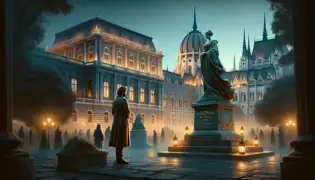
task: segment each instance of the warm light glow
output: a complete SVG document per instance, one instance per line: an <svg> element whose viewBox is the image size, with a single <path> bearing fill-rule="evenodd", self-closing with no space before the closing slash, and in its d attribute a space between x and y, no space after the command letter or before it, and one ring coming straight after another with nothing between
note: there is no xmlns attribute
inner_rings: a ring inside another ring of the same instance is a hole
<svg viewBox="0 0 315 180"><path fill-rule="evenodd" d="M243 145L239 146L239 154L244 155L245 153L245 146L241 146Z"/></svg>
<svg viewBox="0 0 315 180"><path fill-rule="evenodd" d="M178 140L174 140L173 142L173 146L178 146Z"/></svg>
<svg viewBox="0 0 315 180"><path fill-rule="evenodd" d="M288 122L287 124L286 122L286 126L289 126Z"/></svg>
<svg viewBox="0 0 315 180"><path fill-rule="evenodd" d="M43 126L46 126L47 123L45 122L43 122Z"/></svg>
<svg viewBox="0 0 315 180"><path fill-rule="evenodd" d="M291 121L290 119L289 124L292 124L292 120Z"/></svg>
<svg viewBox="0 0 315 180"><path fill-rule="evenodd" d="M51 118L47 118L47 122L50 123L51 122Z"/></svg>
<svg viewBox="0 0 315 180"><path fill-rule="evenodd" d="M56 124L53 122L52 121L51 126L54 126Z"/></svg>
<svg viewBox="0 0 315 180"><path fill-rule="evenodd" d="M297 124L293 123L291 124L294 126Z"/></svg>
<svg viewBox="0 0 315 180"><path fill-rule="evenodd" d="M257 140L255 140L254 143L255 146L258 146L259 145L259 141Z"/></svg>
<svg viewBox="0 0 315 180"><path fill-rule="evenodd" d="M93 33L100 33L101 29L96 25L94 29L93 28Z"/></svg>
<svg viewBox="0 0 315 180"><path fill-rule="evenodd" d="M264 126L267 128L269 128L269 125Z"/></svg>
<svg viewBox="0 0 315 180"><path fill-rule="evenodd" d="M163 164L167 164L167 159L168 158L163 157L159 158L159 159L162 165Z"/></svg>
<svg viewBox="0 0 315 180"><path fill-rule="evenodd" d="M243 125L242 127L241 125L240 134L244 134L244 130Z"/></svg>
<svg viewBox="0 0 315 180"><path fill-rule="evenodd" d="M245 163L242 162L241 161L238 165L239 168L244 169L245 167Z"/></svg>
<svg viewBox="0 0 315 180"><path fill-rule="evenodd" d="M187 125L185 129L185 134L188 135L190 134L190 131Z"/></svg>
<svg viewBox="0 0 315 180"><path fill-rule="evenodd" d="M272 156L268 158L270 162L271 161L275 161L275 156Z"/></svg>

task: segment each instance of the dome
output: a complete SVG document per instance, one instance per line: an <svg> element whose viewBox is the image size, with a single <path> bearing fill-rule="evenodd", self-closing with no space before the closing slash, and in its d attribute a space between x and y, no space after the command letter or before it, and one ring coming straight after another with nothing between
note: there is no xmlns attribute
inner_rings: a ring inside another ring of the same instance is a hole
<svg viewBox="0 0 315 180"><path fill-rule="evenodd" d="M201 52L202 50L203 52L203 46L206 42L206 38L205 37L201 32L197 30L192 30L194 31L189 32L182 41L181 44L180 49L181 53L193 52L198 52L200 47Z"/></svg>
<svg viewBox="0 0 315 180"><path fill-rule="evenodd" d="M202 50L203 52L203 46L206 42L206 38L205 37L201 32L197 30L196 15L195 11L194 10L194 15L193 30L188 33L184 38L181 43L180 48L181 53L193 52L198 52L200 47L201 52Z"/></svg>

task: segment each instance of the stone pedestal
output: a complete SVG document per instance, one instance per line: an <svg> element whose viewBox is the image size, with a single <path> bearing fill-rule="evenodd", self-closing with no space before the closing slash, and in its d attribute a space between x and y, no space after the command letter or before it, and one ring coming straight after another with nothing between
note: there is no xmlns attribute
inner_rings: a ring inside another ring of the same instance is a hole
<svg viewBox="0 0 315 180"><path fill-rule="evenodd" d="M130 138L131 148L148 148L152 147L152 146L148 144L147 135L147 131L144 129L135 130L133 129L130 133Z"/></svg>

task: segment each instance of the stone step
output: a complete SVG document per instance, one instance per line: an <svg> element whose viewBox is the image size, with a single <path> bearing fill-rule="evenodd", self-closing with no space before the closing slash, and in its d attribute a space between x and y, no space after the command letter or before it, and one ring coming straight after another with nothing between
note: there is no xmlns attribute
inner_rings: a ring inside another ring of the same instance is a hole
<svg viewBox="0 0 315 180"><path fill-rule="evenodd" d="M176 146L178 147L171 146L173 147L168 147L168 151L171 152L195 152L214 153L238 153L239 151L239 150L238 146L229 146L231 147L225 146ZM246 152L263 152L263 148L259 146L247 146L246 148Z"/></svg>

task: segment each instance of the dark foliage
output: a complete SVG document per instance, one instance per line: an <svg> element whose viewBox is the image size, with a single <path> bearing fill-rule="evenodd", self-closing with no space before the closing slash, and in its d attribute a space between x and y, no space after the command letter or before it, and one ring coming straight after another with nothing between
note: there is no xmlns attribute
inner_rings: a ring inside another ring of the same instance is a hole
<svg viewBox="0 0 315 180"><path fill-rule="evenodd" d="M270 89L268 89L264 96L263 100L257 102L255 108L255 114L256 118L261 125L267 125L274 126L283 122L281 121L289 116L292 116L296 114L296 104L295 83L295 79L294 74L290 76L286 76L280 79L274 81Z"/></svg>

